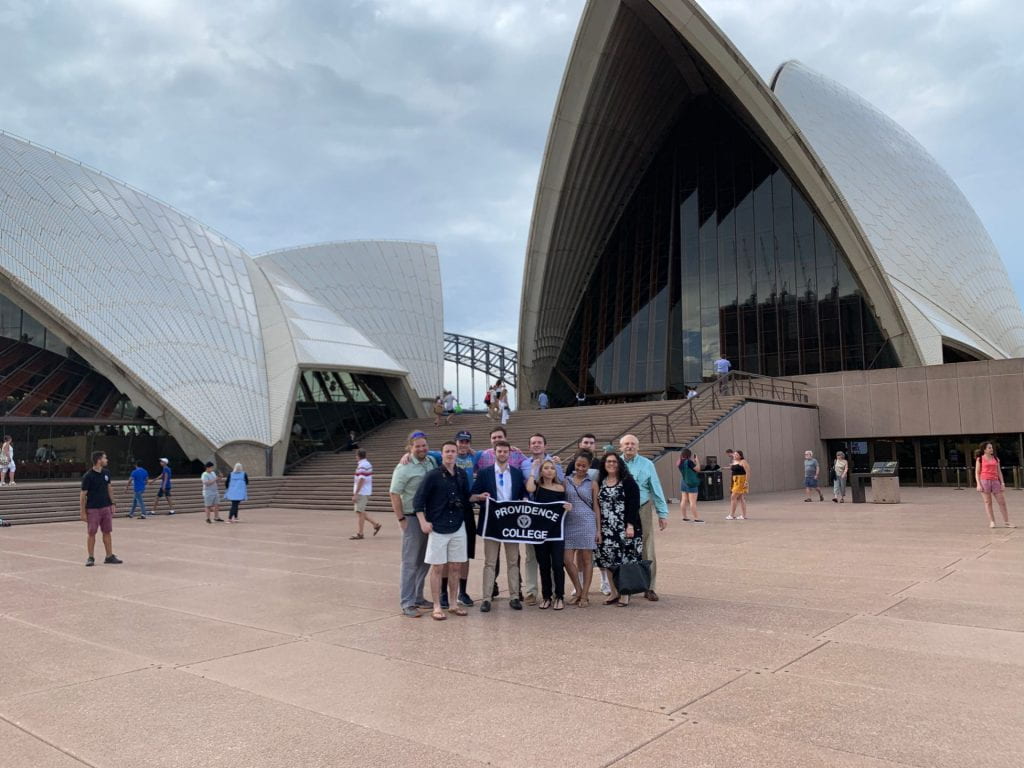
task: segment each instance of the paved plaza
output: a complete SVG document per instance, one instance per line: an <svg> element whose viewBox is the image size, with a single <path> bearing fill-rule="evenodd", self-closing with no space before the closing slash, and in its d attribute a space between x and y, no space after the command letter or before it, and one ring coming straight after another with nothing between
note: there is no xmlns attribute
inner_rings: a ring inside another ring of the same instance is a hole
<svg viewBox="0 0 1024 768"><path fill-rule="evenodd" d="M349 542L354 523L347 514L242 509L243 524L207 526L199 514L115 523L115 551L125 563L84 568L84 524L65 523L0 529L0 734L5 768L241 766L669 766L881 768L887 766L1018 768L1024 763L1024 541L1021 530L988 529L977 493L947 489L906 490L901 506L801 503L802 491L752 496L749 521L726 521L724 503L703 504L704 527L678 521L658 537L660 602L605 608L595 593L589 609L511 611L503 598L492 612L438 622L397 615L398 528L391 518L379 537ZM1024 493L1010 492L1011 518L1024 523ZM470 592L479 598L480 562L471 571Z"/></svg>

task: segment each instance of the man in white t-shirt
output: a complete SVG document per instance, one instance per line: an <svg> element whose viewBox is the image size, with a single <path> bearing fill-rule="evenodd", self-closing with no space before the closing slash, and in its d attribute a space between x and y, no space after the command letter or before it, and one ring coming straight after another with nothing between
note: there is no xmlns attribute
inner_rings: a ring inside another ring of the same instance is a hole
<svg viewBox="0 0 1024 768"><path fill-rule="evenodd" d="M368 515L366 511L369 499L372 494L372 478L373 472L372 465L366 458L367 454L365 449L359 449L357 453L358 461L354 477L353 498L354 508L358 518L357 533L349 538L353 540L360 540L364 538L364 526L367 521L373 526L373 536L377 535L381 528L381 524Z"/></svg>

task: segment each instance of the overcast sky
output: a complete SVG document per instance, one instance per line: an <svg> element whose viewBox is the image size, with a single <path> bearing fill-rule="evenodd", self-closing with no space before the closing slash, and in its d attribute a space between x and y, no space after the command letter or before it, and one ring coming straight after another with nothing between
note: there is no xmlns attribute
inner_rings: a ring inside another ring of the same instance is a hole
<svg viewBox="0 0 1024 768"><path fill-rule="evenodd" d="M523 259L539 165L558 87L583 5L581 0L133 0L0 0L0 128L53 148L143 189L224 233L252 252L337 239L412 239L436 242L441 254L446 305L446 328L515 346ZM766 80L785 59L795 58L852 88L908 128L960 184L1000 249L1019 295L1024 295L1022 99L1024 92L1024 5L1017 0L805 0L707 0L704 7Z"/></svg>

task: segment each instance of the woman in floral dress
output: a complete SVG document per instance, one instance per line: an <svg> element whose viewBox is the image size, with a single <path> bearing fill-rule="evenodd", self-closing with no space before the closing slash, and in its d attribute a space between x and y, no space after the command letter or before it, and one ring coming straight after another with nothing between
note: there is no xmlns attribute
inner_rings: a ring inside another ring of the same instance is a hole
<svg viewBox="0 0 1024 768"><path fill-rule="evenodd" d="M600 538L595 557L596 564L605 572L614 591L604 605L616 604L625 608L629 603L629 595L620 595L614 585L613 570L625 562L640 562L642 550L642 531L640 515L640 488L630 474L622 459L617 454L609 453L604 459L600 467L598 483L598 523Z"/></svg>

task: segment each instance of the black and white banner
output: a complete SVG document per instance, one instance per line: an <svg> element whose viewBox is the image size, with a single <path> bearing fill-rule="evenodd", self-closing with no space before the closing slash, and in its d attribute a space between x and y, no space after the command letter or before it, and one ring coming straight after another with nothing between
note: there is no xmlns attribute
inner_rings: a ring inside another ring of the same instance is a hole
<svg viewBox="0 0 1024 768"><path fill-rule="evenodd" d="M557 541L564 539L564 528L565 510L564 502L536 503L529 501L518 501L498 502L488 498L485 505L481 534L483 538L510 543L538 544L547 541Z"/></svg>

